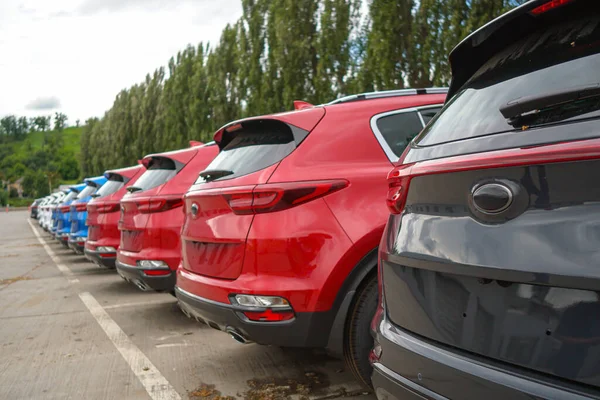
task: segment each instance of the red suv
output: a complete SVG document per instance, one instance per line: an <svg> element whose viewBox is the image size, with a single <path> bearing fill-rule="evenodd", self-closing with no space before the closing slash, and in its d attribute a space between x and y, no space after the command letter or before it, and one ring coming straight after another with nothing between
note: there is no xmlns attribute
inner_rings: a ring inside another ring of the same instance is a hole
<svg viewBox="0 0 600 400"><path fill-rule="evenodd" d="M184 313L228 333L237 341L283 346L306 347L326 347L334 354L343 355L352 369L366 386L370 383L368 356L372 343L368 325L376 309L377 293L377 248L389 213L383 198L387 192L387 174L408 143L438 111L445 98L446 89L410 89L350 96L322 106L312 106L298 101L297 111L246 119L228 124L214 135L221 151L185 195L185 220L182 231L182 263L177 272L176 294Z"/></svg>
<svg viewBox="0 0 600 400"><path fill-rule="evenodd" d="M180 262L181 254L180 233L184 215L182 211L183 195L197 178L198 172L204 170L217 154L219 149L216 144L199 145L195 141L190 148L146 156L142 161L145 170L135 184L127 188L128 192L121 201L121 217L118 225L121 232L121 240L117 256L116 267L119 274L126 280L133 283L141 289L172 292L175 284L175 271Z"/></svg>
<svg viewBox="0 0 600 400"><path fill-rule="evenodd" d="M140 177L145 169L141 164L132 167L108 171L104 174L107 179L106 183L93 195L93 199L87 204L87 216L88 236L84 250L86 258L98 265L110 268L115 268L116 253L119 246L120 234L118 229L119 211L119 202L126 193L126 187L135 184L136 180Z"/></svg>

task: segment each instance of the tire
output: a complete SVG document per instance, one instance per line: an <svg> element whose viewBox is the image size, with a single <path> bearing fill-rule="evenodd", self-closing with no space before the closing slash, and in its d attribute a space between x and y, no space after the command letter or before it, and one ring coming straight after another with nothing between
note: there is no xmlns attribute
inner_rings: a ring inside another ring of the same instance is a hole
<svg viewBox="0 0 600 400"><path fill-rule="evenodd" d="M369 362L369 355L374 343L370 330L371 321L376 311L378 298L378 293L377 280L376 276L369 276L361 285L357 291L356 298L350 309L345 329L344 340L344 359L348 369L351 370L354 375L361 384L367 388L372 388L371 378L372 368Z"/></svg>

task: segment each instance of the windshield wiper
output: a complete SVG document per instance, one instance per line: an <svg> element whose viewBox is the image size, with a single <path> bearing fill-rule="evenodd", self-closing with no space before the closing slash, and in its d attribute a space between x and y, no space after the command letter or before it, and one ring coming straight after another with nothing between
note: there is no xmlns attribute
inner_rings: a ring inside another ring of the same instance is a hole
<svg viewBox="0 0 600 400"><path fill-rule="evenodd" d="M143 190L143 189L138 187L132 186L130 186L125 189L130 193L131 193Z"/></svg>
<svg viewBox="0 0 600 400"><path fill-rule="evenodd" d="M560 106L600 95L600 83L587 85L577 86L556 91L518 98L510 101L499 109L503 116L511 122L523 117L539 113L541 109Z"/></svg>
<svg viewBox="0 0 600 400"><path fill-rule="evenodd" d="M234 172L229 170L220 170L217 169L213 170L207 170L200 172L199 176L206 180L207 181L211 181L230 175L234 174Z"/></svg>
<svg viewBox="0 0 600 400"><path fill-rule="evenodd" d="M100 194L96 193L95 193L91 195L92 198L96 198L101 196Z"/></svg>

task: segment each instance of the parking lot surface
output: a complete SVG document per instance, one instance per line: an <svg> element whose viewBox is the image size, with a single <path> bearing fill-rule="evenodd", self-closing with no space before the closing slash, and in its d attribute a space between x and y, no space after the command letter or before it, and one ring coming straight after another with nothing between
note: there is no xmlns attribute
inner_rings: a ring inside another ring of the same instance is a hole
<svg viewBox="0 0 600 400"><path fill-rule="evenodd" d="M27 212L0 213L0 399L223 399L227 397L253 399L320 399L347 398L374 399L372 395L364 393L345 369L342 361L329 357L319 350L291 349L239 344L223 333L185 317L170 294L143 292L122 280L115 272L94 265L54 241L38 226L37 221L29 221Z"/></svg>

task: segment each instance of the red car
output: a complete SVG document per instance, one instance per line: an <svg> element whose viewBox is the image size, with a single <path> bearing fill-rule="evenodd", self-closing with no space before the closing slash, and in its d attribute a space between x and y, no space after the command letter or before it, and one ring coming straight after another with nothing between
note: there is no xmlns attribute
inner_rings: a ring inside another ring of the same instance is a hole
<svg viewBox="0 0 600 400"><path fill-rule="evenodd" d="M331 353L344 356L350 367L366 386L370 384L369 352L372 345L369 324L376 309L377 293L377 248L389 214L384 198L388 190L387 174L408 143L439 110L445 98L446 89L410 89L351 96L322 106L312 106L298 101L296 111L247 119L230 123L215 134L220 153L185 195L185 220L182 231L182 263L177 272L176 296L184 313L228 333L237 341L282 346L327 348Z"/></svg>
<svg viewBox="0 0 600 400"><path fill-rule="evenodd" d="M137 165L132 167L108 171L104 175L108 180L93 196L92 200L87 204L87 216L88 236L84 250L86 258L98 265L110 268L115 268L116 255L120 240L120 233L118 229L119 212L120 208L119 202L126 193L127 186L133 185L146 169L141 165Z"/></svg>
<svg viewBox="0 0 600 400"><path fill-rule="evenodd" d="M116 267L119 274L126 280L134 284L143 290L151 290L173 292L175 283L175 271L180 263L181 255L180 233L184 215L182 211L183 195L196 180L200 171L204 170L217 154L219 150L215 143L204 145L193 141L190 148L146 156L142 161L145 170L135 184L127 188L128 192L121 201L121 215L118 226L121 233L121 240L117 255Z"/></svg>

